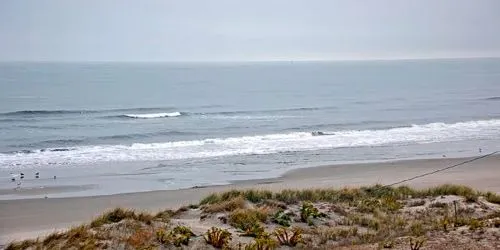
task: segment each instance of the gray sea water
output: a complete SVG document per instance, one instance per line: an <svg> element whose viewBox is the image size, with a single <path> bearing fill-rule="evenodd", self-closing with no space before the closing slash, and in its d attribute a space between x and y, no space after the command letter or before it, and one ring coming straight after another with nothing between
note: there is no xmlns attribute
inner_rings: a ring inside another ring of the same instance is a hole
<svg viewBox="0 0 500 250"><path fill-rule="evenodd" d="M91 195L180 188L204 185L222 184L237 180L276 177L290 169L334 163L462 156L469 156L500 149L500 59L450 59L444 60L329 62L221 63L216 64L130 63L0 63L0 188L13 188L17 182L10 182L11 175L26 174L21 187L34 187L60 185L91 185L96 188L85 191L59 194L55 196ZM34 180L34 172L39 172L41 177Z"/></svg>

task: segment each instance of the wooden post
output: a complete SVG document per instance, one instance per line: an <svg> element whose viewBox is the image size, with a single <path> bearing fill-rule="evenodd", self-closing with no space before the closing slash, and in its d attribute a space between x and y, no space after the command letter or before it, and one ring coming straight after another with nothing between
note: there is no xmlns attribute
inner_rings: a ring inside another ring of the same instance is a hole
<svg viewBox="0 0 500 250"><path fill-rule="evenodd" d="M453 201L454 205L455 219L455 224L456 224L458 220L457 209L457 201L455 200Z"/></svg>

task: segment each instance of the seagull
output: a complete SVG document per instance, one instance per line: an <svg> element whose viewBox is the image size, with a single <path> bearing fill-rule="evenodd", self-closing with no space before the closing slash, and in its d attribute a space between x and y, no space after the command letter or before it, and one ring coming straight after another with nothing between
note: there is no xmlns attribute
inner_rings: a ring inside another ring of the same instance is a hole
<svg viewBox="0 0 500 250"><path fill-rule="evenodd" d="M11 173L10 174L12 183L13 182L15 182L16 178L18 175Z"/></svg>

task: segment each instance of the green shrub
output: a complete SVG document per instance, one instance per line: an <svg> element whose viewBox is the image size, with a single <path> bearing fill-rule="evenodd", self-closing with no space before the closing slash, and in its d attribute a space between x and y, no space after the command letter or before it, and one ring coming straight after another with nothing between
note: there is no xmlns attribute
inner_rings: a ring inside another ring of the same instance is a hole
<svg viewBox="0 0 500 250"><path fill-rule="evenodd" d="M291 218L290 215L283 210L278 210L274 215L272 219L273 221L274 222L282 226L289 227L291 222Z"/></svg>
<svg viewBox="0 0 500 250"><path fill-rule="evenodd" d="M159 243L163 245L167 245L171 243L172 239L172 235L165 230L166 229L161 228L157 230L155 234L156 234L156 239Z"/></svg>
<svg viewBox="0 0 500 250"><path fill-rule="evenodd" d="M276 249L279 245L279 244L276 240L269 238L256 238L253 242L245 246L244 250L272 250Z"/></svg>
<svg viewBox="0 0 500 250"><path fill-rule="evenodd" d="M327 216L324 214L319 212L319 210L315 207L314 207L312 203L308 202L303 202L302 205L300 212L301 221L304 222L308 222L306 223L312 224L312 223L311 219L314 218L323 217Z"/></svg>
<svg viewBox="0 0 500 250"><path fill-rule="evenodd" d="M267 214L265 214L261 211L256 209L238 209L234 211L229 215L229 224L243 231L245 235L253 235L261 231L261 227L259 223L267 221Z"/></svg>
<svg viewBox="0 0 500 250"><path fill-rule="evenodd" d="M191 230L191 229L185 226L176 226L171 232L171 236L172 242L174 246L179 247L182 245L188 245L191 237L196 236Z"/></svg>

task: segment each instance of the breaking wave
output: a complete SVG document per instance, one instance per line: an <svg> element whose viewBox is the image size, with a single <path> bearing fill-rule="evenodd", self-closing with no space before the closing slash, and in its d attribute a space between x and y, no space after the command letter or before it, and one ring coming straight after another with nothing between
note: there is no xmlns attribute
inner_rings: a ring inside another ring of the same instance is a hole
<svg viewBox="0 0 500 250"><path fill-rule="evenodd" d="M269 154L287 152L303 151L355 147L417 144L456 141L476 139L500 138L500 120L486 120L462 122L449 124L445 123L434 123L386 129L370 130L353 130L323 131L322 137L310 132L300 132L234 137L184 141L173 141L158 143L137 143L125 145L100 145L78 146L61 150L47 149L43 151L36 150L28 154L21 152L5 154L0 154L0 167L21 166L39 166L77 164L84 164L100 162L186 159L219 157L237 155Z"/></svg>
<svg viewBox="0 0 500 250"><path fill-rule="evenodd" d="M170 117L177 117L182 115L182 113L180 112L173 112L169 113L158 113L140 114L127 114L120 116L123 117L129 118L144 119L163 118Z"/></svg>

